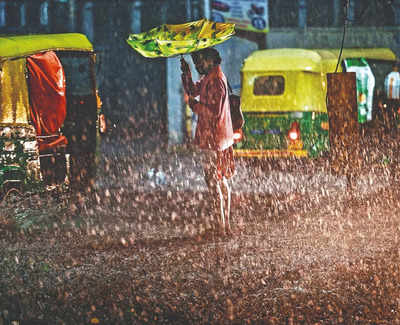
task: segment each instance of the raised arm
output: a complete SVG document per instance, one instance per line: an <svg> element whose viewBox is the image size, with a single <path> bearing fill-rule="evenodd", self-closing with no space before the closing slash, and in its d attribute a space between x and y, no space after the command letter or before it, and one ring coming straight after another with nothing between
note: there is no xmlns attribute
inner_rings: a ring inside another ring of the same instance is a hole
<svg viewBox="0 0 400 325"><path fill-rule="evenodd" d="M190 96L195 97L199 95L201 86L200 81L195 83L193 82L190 68L188 64L184 59L183 56L180 61L181 62L181 66L182 76L181 74L182 82L183 86L186 93Z"/></svg>

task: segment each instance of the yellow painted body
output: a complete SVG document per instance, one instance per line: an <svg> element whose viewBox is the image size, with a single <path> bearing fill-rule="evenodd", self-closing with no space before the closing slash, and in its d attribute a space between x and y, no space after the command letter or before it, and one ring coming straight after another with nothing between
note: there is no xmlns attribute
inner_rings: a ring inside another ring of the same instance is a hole
<svg viewBox="0 0 400 325"><path fill-rule="evenodd" d="M29 106L28 87L25 75L25 59L19 59L6 61L0 66L2 68L0 80L0 125L28 125L30 120Z"/></svg>

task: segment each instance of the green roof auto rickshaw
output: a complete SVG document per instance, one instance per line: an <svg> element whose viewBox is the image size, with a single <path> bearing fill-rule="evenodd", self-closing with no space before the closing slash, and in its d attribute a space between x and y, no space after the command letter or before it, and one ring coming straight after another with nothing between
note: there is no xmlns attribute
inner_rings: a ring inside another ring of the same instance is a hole
<svg viewBox="0 0 400 325"><path fill-rule="evenodd" d="M352 65L372 72L376 81L376 85L383 84L384 75L390 71L390 64L397 59L393 52L389 49L346 49L342 51L340 64L338 64L340 49L300 49L272 49L255 51L245 60L242 69L242 80L241 101L245 122L242 141L235 146L235 155L245 157L318 157L329 150L329 125L327 109L327 73L339 72L344 71Z"/></svg>
<svg viewBox="0 0 400 325"><path fill-rule="evenodd" d="M98 119L100 111L100 102L96 88L95 75L95 55L92 45L85 35L74 33L62 34L11 36L0 36L0 193L4 194L12 188L25 189L38 184L50 185L70 183L74 181L78 183L89 180L94 169L96 145L98 140Z"/></svg>

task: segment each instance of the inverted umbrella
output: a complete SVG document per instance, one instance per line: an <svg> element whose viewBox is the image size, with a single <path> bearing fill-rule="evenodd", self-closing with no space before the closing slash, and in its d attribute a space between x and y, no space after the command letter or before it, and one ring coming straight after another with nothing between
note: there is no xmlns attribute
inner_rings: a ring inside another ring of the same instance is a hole
<svg viewBox="0 0 400 325"><path fill-rule="evenodd" d="M218 23L204 19L182 24L164 24L142 33L138 34L132 34L128 37L127 41L130 46L144 56L149 58L160 57L169 57L181 54L186 54L219 44L231 38L235 33L234 29L235 25L230 23Z"/></svg>

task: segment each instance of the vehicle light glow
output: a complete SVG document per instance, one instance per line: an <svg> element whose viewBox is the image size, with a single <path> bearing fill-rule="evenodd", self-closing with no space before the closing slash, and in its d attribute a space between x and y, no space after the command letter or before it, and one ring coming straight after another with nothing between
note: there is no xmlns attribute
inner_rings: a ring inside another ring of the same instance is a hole
<svg viewBox="0 0 400 325"><path fill-rule="evenodd" d="M237 132L236 131L233 135L233 139L236 140L240 140L242 137L241 133Z"/></svg>
<svg viewBox="0 0 400 325"><path fill-rule="evenodd" d="M298 135L297 131L290 131L289 134L289 138L294 141L298 139L299 137L299 133Z"/></svg>
<svg viewBox="0 0 400 325"><path fill-rule="evenodd" d="M329 123L327 122L321 122L321 128L324 130L329 130Z"/></svg>
<svg viewBox="0 0 400 325"><path fill-rule="evenodd" d="M291 125L290 129L287 136L288 136L289 140L294 141L296 141L300 139L300 127L298 122L296 121L294 121Z"/></svg>
<svg viewBox="0 0 400 325"><path fill-rule="evenodd" d="M239 130L234 131L233 138L233 140L235 144L241 142L243 139L243 132L240 128Z"/></svg>

